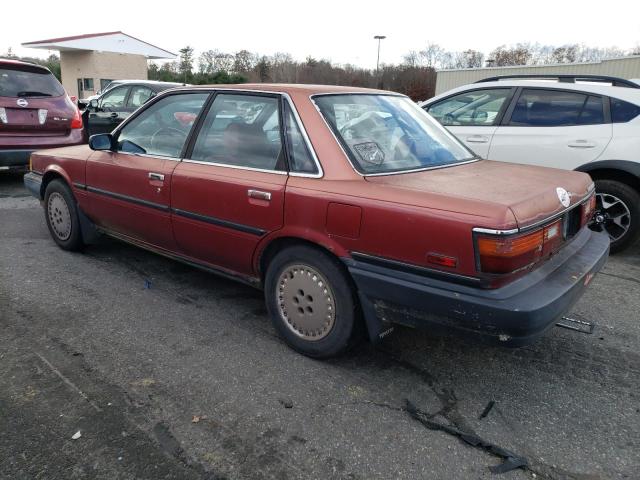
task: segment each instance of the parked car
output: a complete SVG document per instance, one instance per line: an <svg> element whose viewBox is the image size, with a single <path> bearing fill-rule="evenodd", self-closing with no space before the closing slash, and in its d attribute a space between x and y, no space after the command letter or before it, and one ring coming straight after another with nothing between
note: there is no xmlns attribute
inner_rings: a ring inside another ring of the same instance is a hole
<svg viewBox="0 0 640 480"><path fill-rule="evenodd" d="M494 160L532 164L588 172L595 181L597 196L597 204L593 228L610 234L612 252L620 251L632 244L640 237L640 83L612 77L559 75L553 76L542 75L538 76L513 75L492 78L451 90L422 103L422 107L480 156Z"/></svg>
<svg viewBox="0 0 640 480"><path fill-rule="evenodd" d="M30 63L14 60L0 59L0 170L23 169L28 165L30 153L37 149L79 144L83 142L83 125L79 111L54 75L45 67Z"/></svg>
<svg viewBox="0 0 640 480"><path fill-rule="evenodd" d="M32 157L33 171L25 176L25 186L43 202L47 224L54 241L65 250L79 250L99 232L263 289L267 306L275 327L293 349L314 357L329 357L349 347L363 317L371 339L377 341L391 331L393 323L436 329L452 329L506 345L527 344L545 332L578 298L607 259L609 236L586 229L595 204L593 181L584 173L480 160L407 97L383 91L343 87L257 84L174 89L152 98L110 134L94 135L87 146L39 152Z"/></svg>
<svg viewBox="0 0 640 480"><path fill-rule="evenodd" d="M97 98L90 101L83 113L83 119L88 136L100 133L106 133L110 132L139 107L159 93L167 89L182 86L183 84L168 82L133 80L119 80L113 88L107 88L105 92Z"/></svg>

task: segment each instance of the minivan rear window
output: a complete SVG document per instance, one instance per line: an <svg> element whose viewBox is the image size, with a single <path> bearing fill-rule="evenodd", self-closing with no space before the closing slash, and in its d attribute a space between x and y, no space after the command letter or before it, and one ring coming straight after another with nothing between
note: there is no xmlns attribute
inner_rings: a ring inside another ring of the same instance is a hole
<svg viewBox="0 0 640 480"><path fill-rule="evenodd" d="M2 66L0 69L0 97L58 97L64 95L65 92L62 86L55 76L45 69L33 69L28 71L21 69L15 69Z"/></svg>

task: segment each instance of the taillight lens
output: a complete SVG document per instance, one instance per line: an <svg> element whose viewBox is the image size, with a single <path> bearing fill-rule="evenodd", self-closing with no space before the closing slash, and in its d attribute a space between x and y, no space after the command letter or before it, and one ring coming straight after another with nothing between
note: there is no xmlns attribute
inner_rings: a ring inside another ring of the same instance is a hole
<svg viewBox="0 0 640 480"><path fill-rule="evenodd" d="M544 237L543 229L540 229L530 233L518 235L502 236L494 236L484 235L478 236L477 242L480 264L480 268L482 272L499 274L510 273L520 269L536 261L541 257Z"/></svg>
<svg viewBox="0 0 640 480"><path fill-rule="evenodd" d="M76 106L75 109L75 113L73 119L72 117L71 125L71 129L79 129L83 127L83 124L81 115L79 110Z"/></svg>

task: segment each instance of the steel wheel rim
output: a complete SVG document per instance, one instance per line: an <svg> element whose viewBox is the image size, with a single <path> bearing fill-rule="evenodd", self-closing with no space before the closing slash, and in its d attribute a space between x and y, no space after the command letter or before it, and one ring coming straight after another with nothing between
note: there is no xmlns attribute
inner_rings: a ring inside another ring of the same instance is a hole
<svg viewBox="0 0 640 480"><path fill-rule="evenodd" d="M616 241L623 237L628 231L631 225L631 212L625 203L619 198L614 195L607 193L596 193L596 207L592 223L592 229L600 232L605 231L610 237L612 241Z"/></svg>
<svg viewBox="0 0 640 480"><path fill-rule="evenodd" d="M49 197L47 207L49 222L54 233L59 240L64 241L70 237L72 228L71 215L66 201L62 195L57 192L53 192Z"/></svg>
<svg viewBox="0 0 640 480"><path fill-rule="evenodd" d="M286 267L279 276L276 294L276 299L281 317L291 332L303 339L309 341L318 341L326 337L331 331L335 323L335 297L331 288L324 276L310 266L301 264L294 264Z"/></svg>

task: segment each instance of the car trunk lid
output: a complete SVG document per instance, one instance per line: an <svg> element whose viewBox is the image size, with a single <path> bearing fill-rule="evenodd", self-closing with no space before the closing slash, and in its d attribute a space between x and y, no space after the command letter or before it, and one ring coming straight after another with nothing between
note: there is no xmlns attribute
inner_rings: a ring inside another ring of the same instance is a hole
<svg viewBox="0 0 640 480"><path fill-rule="evenodd" d="M418 206L430 207L428 195L442 195L450 198L452 206L458 205L464 209L472 202L475 212L484 211L478 227L495 228L504 228L504 225L494 225L486 222L495 217L496 210L509 209L515 218L517 228L525 228L543 221L582 201L590 192L592 181L587 174L572 171L484 160L469 164L403 174L366 177L367 181L407 192L413 192L412 203ZM561 193L567 191L568 197Z"/></svg>

